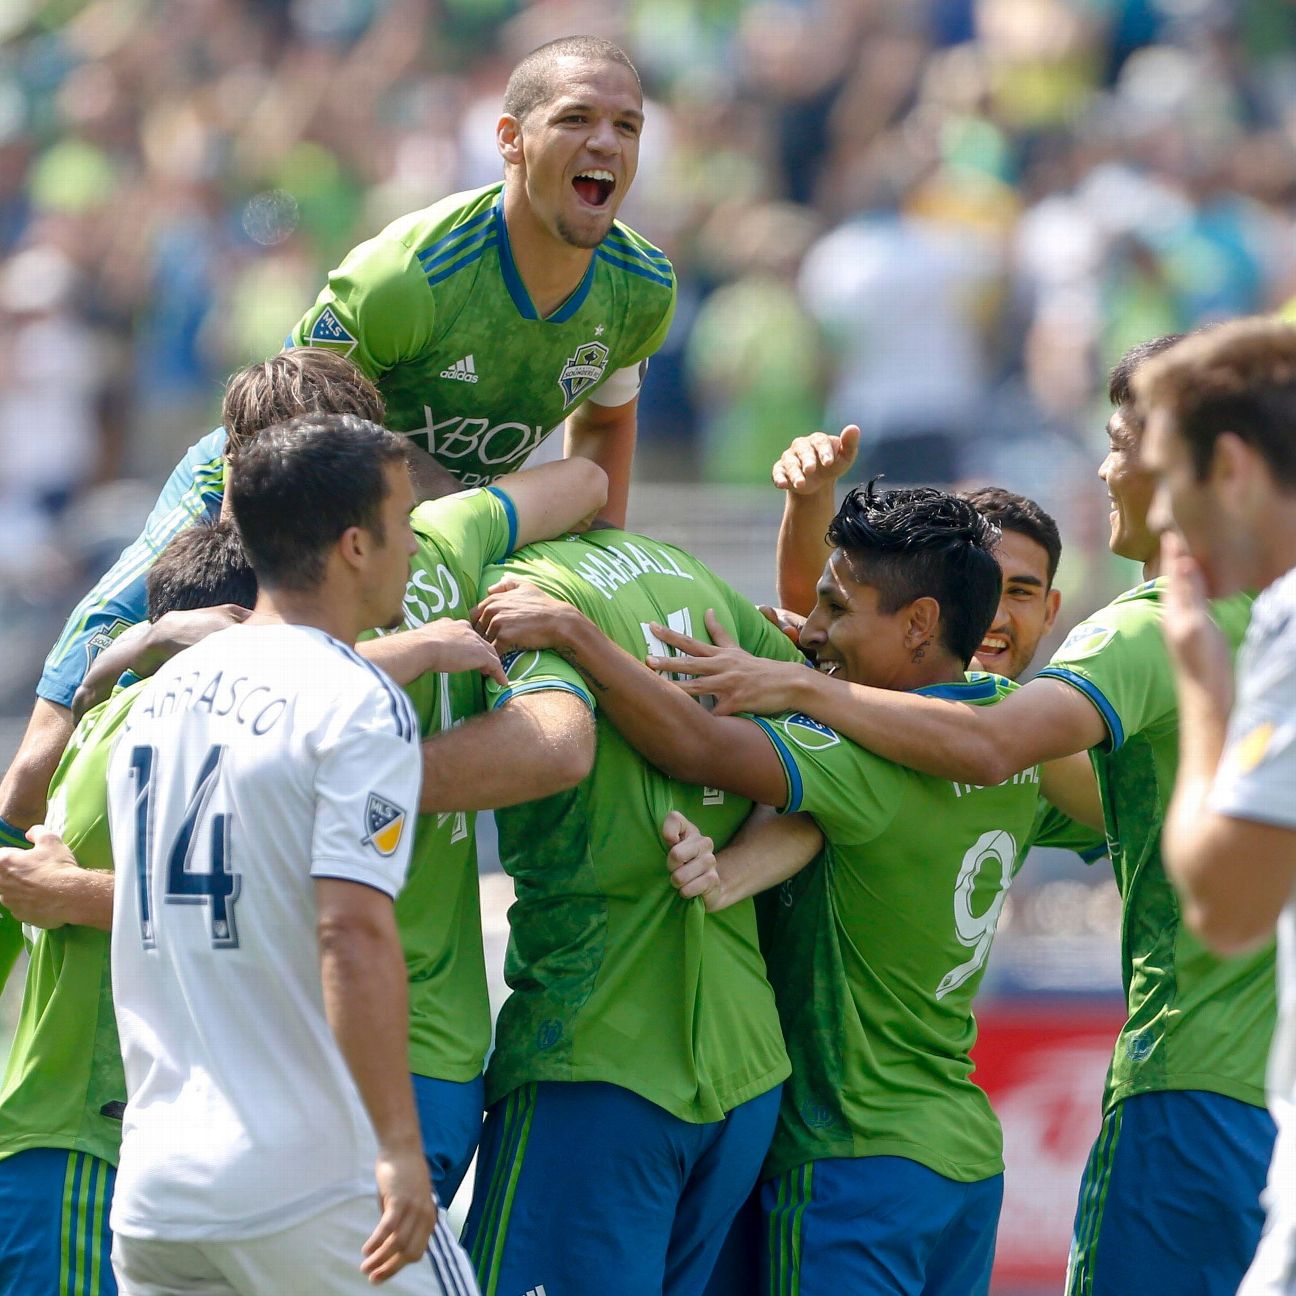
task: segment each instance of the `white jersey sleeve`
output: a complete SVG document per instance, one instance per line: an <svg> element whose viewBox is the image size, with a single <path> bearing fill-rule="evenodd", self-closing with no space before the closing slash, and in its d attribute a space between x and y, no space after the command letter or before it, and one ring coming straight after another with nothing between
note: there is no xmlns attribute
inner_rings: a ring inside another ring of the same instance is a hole
<svg viewBox="0 0 1296 1296"><path fill-rule="evenodd" d="M1291 571L1257 599L1239 664L1238 696L1230 721L1227 742L1210 798L1211 809L1223 815L1296 829L1296 662L1296 570Z"/></svg>
<svg viewBox="0 0 1296 1296"><path fill-rule="evenodd" d="M311 875L316 878L335 878L369 885L395 898L404 882L409 862L420 784L420 765L410 759L411 740L419 731L407 696L380 676L380 693L368 695L358 708L338 718L337 731L321 746L315 780L316 808L311 849Z"/></svg>

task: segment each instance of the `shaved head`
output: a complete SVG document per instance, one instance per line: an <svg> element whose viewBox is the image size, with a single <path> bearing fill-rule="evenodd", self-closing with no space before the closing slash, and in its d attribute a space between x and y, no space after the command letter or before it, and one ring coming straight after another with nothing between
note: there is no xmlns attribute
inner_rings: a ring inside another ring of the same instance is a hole
<svg viewBox="0 0 1296 1296"><path fill-rule="evenodd" d="M615 62L628 69L634 77L642 101L642 88L636 68L622 49L610 41L593 36L580 35L560 38L541 46L524 57L511 74L505 90L503 112L521 122L538 107L553 100L560 91L558 80L560 62L564 59L578 59L591 62Z"/></svg>

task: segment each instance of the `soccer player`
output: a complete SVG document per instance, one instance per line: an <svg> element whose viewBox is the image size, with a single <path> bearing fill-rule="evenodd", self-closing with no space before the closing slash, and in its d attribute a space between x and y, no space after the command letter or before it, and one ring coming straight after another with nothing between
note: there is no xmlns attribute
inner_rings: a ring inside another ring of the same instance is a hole
<svg viewBox="0 0 1296 1296"><path fill-rule="evenodd" d="M995 785L1034 764L1088 750L1097 778L1111 857L1123 903L1122 957L1129 1016L1117 1042L1104 1098L1102 1126L1081 1185L1068 1283L1070 1296L1199 1292L1232 1296L1254 1252L1262 1222L1258 1201L1273 1144L1274 1126L1264 1106L1264 1066L1276 1013L1272 948L1230 961L1212 956L1187 927L1160 858L1161 825L1175 777L1178 725L1173 673L1162 636L1163 584L1157 574L1158 542L1147 520L1155 481L1140 459L1142 427L1129 385L1139 366L1178 341L1168 337L1133 348L1112 371L1108 455L1099 470L1112 499L1110 548L1143 563L1146 580L1076 627L1045 669L997 708L977 710L843 683L666 634L668 644L694 655L656 662L663 669L700 676L683 687L718 697L717 709L765 712L796 708L825 721L881 755L943 778ZM1240 594L1213 604L1211 611L1233 648L1240 644L1250 613L1250 597ZM1194 1129L1190 1147L1175 1132Z"/></svg>
<svg viewBox="0 0 1296 1296"><path fill-rule="evenodd" d="M294 345L332 348L352 358L378 385L387 404L387 421L470 486L489 483L516 467L564 421L567 453L593 458L609 475L608 521L623 525L637 422L637 397L647 360L666 337L674 307L675 279L667 256L614 218L634 179L644 115L639 75L622 49L598 37L572 36L548 43L524 57L510 75L496 132L504 182L453 196L400 219L348 255L289 338Z"/></svg>
<svg viewBox="0 0 1296 1296"><path fill-rule="evenodd" d="M414 539L408 520L414 500L400 437L351 416L313 416L265 430L235 460L230 486L234 516L260 587L252 617L179 654L145 685L123 728L107 774L115 865L112 980L128 1095L112 1215L113 1261L121 1291L136 1296L195 1289L246 1294L296 1289L357 1294L378 1279L399 1293L471 1291L466 1261L438 1214L421 1145L408 1065L406 976L392 901L404 879L420 782L416 721L407 698L351 647L367 626L399 624Z"/></svg>
<svg viewBox="0 0 1296 1296"><path fill-rule="evenodd" d="M1002 1190L1002 1135L983 1092L970 1081L971 1004L1039 794L1035 769L990 788L927 777L877 758L803 713L765 719L714 716L650 673L574 609L527 590L491 594L479 609L478 623L502 650L529 643L555 647L574 662L623 738L669 775L813 818L828 845L825 857L781 894L765 947L792 1064L762 1185L770 1291L947 1293L956 1296L987 1292ZM1000 586L993 528L966 502L930 489L874 493L872 486L849 493L829 532L834 549L820 579L816 606L800 635L819 672L888 689L910 690L992 708L1013 686L992 676L963 674L994 613ZM740 873L707 924L733 904L790 876L785 860L766 854Z"/></svg>
<svg viewBox="0 0 1296 1296"><path fill-rule="evenodd" d="M198 521L213 519L221 513L226 460L263 428L297 415L316 412L348 413L381 424L385 411L375 386L351 363L325 352L304 350L286 353L236 372L228 382L222 409L222 427L195 445L169 478L141 534L71 614L61 636L47 658L26 734L0 786L0 846L25 848L23 829L42 820L49 781L73 730L71 706L76 691L93 659L123 630L146 620L146 577L149 569L177 533Z"/></svg>
<svg viewBox="0 0 1296 1296"><path fill-rule="evenodd" d="M788 1062L757 942L754 908L744 904L714 919L678 899L663 876L663 857L684 828L676 818L664 846L662 822L673 810L725 842L745 819L750 802L729 792L670 780L640 759L598 713L594 768L579 786L564 794L497 812L502 862L517 886L505 975L513 991L500 1011L487 1079L488 1111L466 1237L485 1291L502 1295L541 1289L576 1296L678 1296L701 1291L733 1214L753 1185L770 1138ZM517 575L571 599L634 653L650 648L646 623L698 624L708 606L753 650L798 660L797 650L739 594L682 550L646 537L606 529L524 549L483 579ZM430 743L448 748L541 698L574 704L591 725L596 696L581 675L552 653L522 653L509 663L507 689L488 684L493 711ZM484 747L468 768L490 779L485 760L503 749ZM571 744L552 734L555 754ZM441 760L451 776L461 762Z"/></svg>
<svg viewBox="0 0 1296 1296"><path fill-rule="evenodd" d="M137 683L87 715L78 726L51 784L47 824L33 831L34 851L0 850L0 897L21 921L35 927L18 1023L0 1088L0 1296L26 1296L38 1292L79 1292L89 1296L112 1296L117 1291L109 1257L111 1237L108 1223L126 1094L109 981L108 948L112 908L112 858L107 819L106 772L113 745L142 686ZM233 528L201 525L176 538L149 574L149 615L155 620L173 610L231 603L251 608L257 588Z"/></svg>
<svg viewBox="0 0 1296 1296"><path fill-rule="evenodd" d="M1296 330L1281 322L1259 318L1230 324L1184 342L1139 372L1134 389L1147 415L1146 462L1160 478L1154 516L1162 526L1173 520L1183 537L1166 536L1168 590L1165 629L1177 673L1181 715L1179 772L1165 830L1165 862L1182 895L1187 922L1220 954L1238 954L1265 945L1278 925L1281 1020L1269 1066L1269 1102L1279 1130L1265 1196L1268 1224L1239 1296L1296 1295L1296 810L1296 437ZM1261 589L1239 662L1236 706L1228 648L1208 615L1208 600L1240 589Z"/></svg>

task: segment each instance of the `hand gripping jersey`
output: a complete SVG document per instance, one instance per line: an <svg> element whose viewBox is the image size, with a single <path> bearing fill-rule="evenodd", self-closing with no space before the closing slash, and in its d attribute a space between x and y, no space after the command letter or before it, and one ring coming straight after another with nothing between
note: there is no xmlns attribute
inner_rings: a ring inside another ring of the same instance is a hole
<svg viewBox="0 0 1296 1296"><path fill-rule="evenodd" d="M784 812L808 811L825 835L826 849L817 861L774 892L762 910L764 944L793 1068L765 1170L768 1178L818 1159L893 1156L913 1160L950 1179L971 1182L1003 1171L1001 1129L983 1092L970 1078L976 1029L971 1006L985 968L1006 894L1035 819L1039 773L1034 767L993 788L952 783L885 761L801 713L756 719L783 762L789 786ZM917 691L975 705L993 705L1017 686L999 677L977 673L962 681Z"/></svg>
<svg viewBox="0 0 1296 1296"><path fill-rule="evenodd" d="M475 813L420 814L415 824L409 875L395 908L409 973L411 1071L422 1076L459 1082L479 1077L491 1039L491 1019L483 950L475 836ZM405 598L404 629L441 619L467 620L485 568L509 555L516 537L516 515L508 496L496 488L463 492L418 506L411 518L418 545ZM425 673L407 687L423 736L448 730L485 707L482 676L472 671L452 674Z"/></svg>
<svg viewBox="0 0 1296 1296"><path fill-rule="evenodd" d="M339 878L395 895L405 876L420 781L417 724L407 698L386 676L326 633L303 626L240 624L177 655L142 690L124 725L108 771L110 819L116 874L112 972L128 1099L111 1225L117 1235L178 1241L235 1240L281 1231L340 1202L374 1193L375 1133L324 1014L316 930L315 878Z"/></svg>
<svg viewBox="0 0 1296 1296"><path fill-rule="evenodd" d="M109 932L71 925L49 930L37 929L32 940L20 1016L0 1089L0 1159L31 1148L65 1148L117 1163L126 1093L109 977ZM83 868L111 870L113 861L108 825L106 774L114 743L143 684L121 691L84 716L73 735L51 783L47 824L58 831Z"/></svg>
<svg viewBox="0 0 1296 1296"><path fill-rule="evenodd" d="M1129 1017L1117 1041L1103 1110L1133 1094L1166 1090L1205 1090L1260 1106L1264 1105L1264 1069L1276 1016L1273 948L1239 959L1222 960L1209 953L1184 925L1178 898L1164 871L1160 853L1161 829L1173 787L1178 757L1178 714L1173 671L1161 630L1163 581L1157 579L1134 588L1075 628L1039 677L1060 679L1083 693L1101 713L1109 731L1105 745L1092 750L1116 880L1123 900L1122 961ZM1241 642L1250 616L1251 598L1242 594L1213 604L1213 615L1235 649Z"/></svg>
<svg viewBox="0 0 1296 1296"><path fill-rule="evenodd" d="M682 900L670 885L660 824L676 808L721 846L735 833L751 804L731 793L673 781L648 764L600 716L594 769L584 783L560 795L497 813L502 859L516 886L504 975L514 991L501 1009L487 1081L488 1105L532 1081L601 1081L631 1090L686 1122L711 1122L783 1081L789 1069L749 902L709 915L700 900ZM667 653L646 628L654 622L701 634L708 607L747 650L782 660L798 660L798 651L744 598L689 555L669 544L611 529L584 536L529 546L484 577L483 586L511 573L575 605L620 645L640 658L649 651ZM508 660L509 687L486 686L494 707L534 690L569 690L593 708L596 702L579 673L555 653L524 652Z"/></svg>
<svg viewBox="0 0 1296 1296"><path fill-rule="evenodd" d="M502 208L502 183L451 196L424 210L402 217L348 255L289 338L291 344L327 347L349 357L376 382L386 402L388 427L407 434L467 486L485 484L515 469L585 399L612 406L627 403L638 391L640 367L665 339L674 308L675 280L668 258L636 233L617 222L595 251L586 274L567 301L545 319L539 317L514 264Z"/></svg>

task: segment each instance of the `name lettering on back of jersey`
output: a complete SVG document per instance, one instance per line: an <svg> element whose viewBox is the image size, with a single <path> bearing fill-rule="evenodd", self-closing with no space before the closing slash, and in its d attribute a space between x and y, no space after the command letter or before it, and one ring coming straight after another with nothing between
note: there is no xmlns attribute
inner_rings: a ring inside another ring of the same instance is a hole
<svg viewBox="0 0 1296 1296"><path fill-rule="evenodd" d="M670 575L692 581L694 576L680 568L668 551L654 546L651 550L630 541L625 541L617 545L605 544L587 554L575 567L576 572L609 601L613 599L616 591L647 574Z"/></svg>
<svg viewBox="0 0 1296 1296"><path fill-rule="evenodd" d="M488 418L453 415L439 422L435 420L431 407L424 404L425 426L419 432L426 436L428 452L442 461L473 457L486 466L499 469L499 475L524 459L546 438L546 429L541 425L507 422L492 425Z"/></svg>
<svg viewBox="0 0 1296 1296"><path fill-rule="evenodd" d="M219 671L205 679L196 671L169 683L165 688L156 686L146 691L124 721L127 730L143 718L160 718L182 710L203 711L212 716L230 717L259 737L274 729L288 708L288 698L274 695L268 686L256 683L247 675L233 676L227 680L225 671Z"/></svg>
<svg viewBox="0 0 1296 1296"><path fill-rule="evenodd" d="M475 365L474 356L469 354L440 372L442 378L474 384L479 380Z"/></svg>
<svg viewBox="0 0 1296 1296"><path fill-rule="evenodd" d="M1014 774L1000 783L993 785L977 785L965 783L952 782L951 785L957 798L979 791L986 790L987 787L1016 786L1029 783L1040 784L1040 766L1033 766L1027 769Z"/></svg>
<svg viewBox="0 0 1296 1296"><path fill-rule="evenodd" d="M331 307L326 307L313 324L306 339L307 345L336 351L345 356L350 356L358 342L341 324Z"/></svg>
<svg viewBox="0 0 1296 1296"><path fill-rule="evenodd" d="M455 577L443 563L438 562L433 566L415 566L407 586L404 601L404 623L407 628L415 628L453 611L460 606L462 595Z"/></svg>
<svg viewBox="0 0 1296 1296"><path fill-rule="evenodd" d="M361 840L362 844L371 845L381 856L390 857L399 846L407 816L405 810L393 802L377 793L371 792L368 797L365 812L366 834Z"/></svg>
<svg viewBox="0 0 1296 1296"><path fill-rule="evenodd" d="M568 358L558 380L565 398L564 407L569 406L601 380L604 374L610 353L607 346L597 341L590 341L578 347L573 355Z"/></svg>

